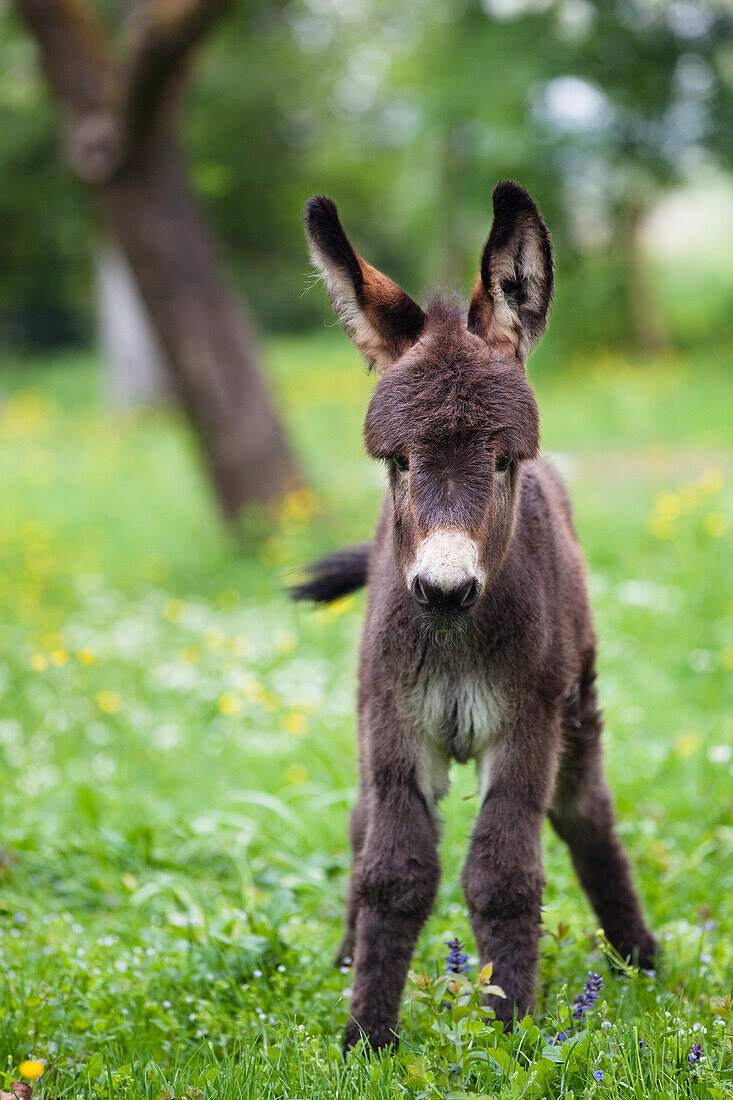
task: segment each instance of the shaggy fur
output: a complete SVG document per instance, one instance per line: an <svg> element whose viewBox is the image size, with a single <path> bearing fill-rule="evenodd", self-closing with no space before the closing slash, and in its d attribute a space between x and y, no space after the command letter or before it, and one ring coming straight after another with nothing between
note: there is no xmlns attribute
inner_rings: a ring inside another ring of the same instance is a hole
<svg viewBox="0 0 733 1100"><path fill-rule="evenodd" d="M361 783L350 829L354 860L340 961L353 958L355 971L346 1049L363 1034L375 1049L395 1041L401 994L418 934L433 905L439 880L437 802L447 790L450 762L475 760L481 802L461 881L482 964L493 962L495 980L507 994L491 1005L507 1027L533 1005L544 882L540 834L545 814L569 847L577 873L611 942L623 956L651 967L657 947L643 920L625 856L615 833L611 798L603 775L600 718L595 691L595 642L581 557L564 488L554 469L538 456L539 414L525 371L525 354L543 332L553 291L550 236L531 197L514 183L504 183L494 193L495 218L468 315L454 301L433 301L424 312L389 280L366 276L329 200L311 200L306 225L312 252L340 316L362 352L383 371L368 407L363 435L370 455L387 463L389 483L374 544L323 561L295 596L324 600L368 582L368 602L360 657L358 711Z"/></svg>

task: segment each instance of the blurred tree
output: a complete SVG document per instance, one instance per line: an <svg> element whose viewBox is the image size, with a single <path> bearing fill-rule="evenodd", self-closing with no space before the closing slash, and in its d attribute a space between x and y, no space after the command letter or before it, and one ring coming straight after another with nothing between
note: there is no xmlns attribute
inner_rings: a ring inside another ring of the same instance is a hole
<svg viewBox="0 0 733 1100"><path fill-rule="evenodd" d="M535 129L543 129L548 165L561 183L570 234L578 248L602 246L617 256L625 276L628 313L637 346L646 351L660 351L669 343L655 279L644 254L641 231L648 213L664 192L681 183L693 181L712 166L729 170L733 153L733 76L731 32L733 13L728 0L565 0L557 6L556 43L552 78L535 88L531 103Z"/></svg>
<svg viewBox="0 0 733 1100"><path fill-rule="evenodd" d="M181 142L192 164L192 185L226 247L227 259L257 316L271 329L299 329L324 322L322 296L304 293L308 260L298 225L304 200L317 190L333 194L361 251L415 294L436 283L468 289L490 218L490 193L498 177L516 176L535 194L550 222L557 247L558 305L550 331L535 359L561 359L569 350L631 341L654 347L665 341L653 275L638 242L649 210L667 190L696 177L708 164L729 165L732 64L725 0L286 0L236 0L223 33L211 37L181 118ZM0 309L48 298L76 307L88 298L92 235L79 192L56 167L48 107L30 69L25 40L9 22L0 4L0 217L8 227L0 289ZM111 35L128 0L84 0L103 16Z"/></svg>
<svg viewBox="0 0 733 1100"><path fill-rule="evenodd" d="M257 366L252 332L232 299L220 270L220 258L210 230L191 190L176 135L190 52L228 8L228 0L134 0L124 5L120 49L92 8L70 0L16 0L17 8L39 45L48 81L65 114L68 155L75 173L96 193L110 231L126 257L154 327L167 354L179 394L202 443L223 513L231 519L246 502L271 498L296 480L296 472Z"/></svg>

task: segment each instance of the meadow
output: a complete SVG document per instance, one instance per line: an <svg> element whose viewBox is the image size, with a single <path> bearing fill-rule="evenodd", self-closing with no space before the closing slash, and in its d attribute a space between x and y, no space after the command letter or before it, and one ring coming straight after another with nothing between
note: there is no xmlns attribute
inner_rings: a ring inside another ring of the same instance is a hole
<svg viewBox="0 0 733 1100"><path fill-rule="evenodd" d="M354 671L364 596L318 611L292 606L282 592L286 576L317 553L371 537L384 473L364 457L359 430L372 383L340 333L269 342L267 366L309 485L233 534L222 530L186 428L172 410L102 411L98 362L82 354L5 367L0 375L0 462L4 478L0 530L0 788L0 1089L29 1078L35 1095L137 1098L505 1097L732 1097L733 733L729 691L733 654L730 554L733 379L724 349L713 346L652 361L613 356L530 368L540 400L544 445L569 480L585 554L600 644L600 694L607 722L606 755L623 836L650 924L665 947L661 973L615 972L563 846L547 827L544 928L537 1009L509 1038L485 1021L477 1003L474 949L460 890L460 870L476 805L474 771L454 766L452 790L443 804L442 879L438 903L418 945L398 1054L371 1059L359 1049L345 1066L339 1051L351 976L330 966L340 934L348 865L347 819L355 788ZM446 988L446 941L458 937L474 965L470 979ZM600 994L581 1020L570 1017L589 970L602 975Z"/></svg>

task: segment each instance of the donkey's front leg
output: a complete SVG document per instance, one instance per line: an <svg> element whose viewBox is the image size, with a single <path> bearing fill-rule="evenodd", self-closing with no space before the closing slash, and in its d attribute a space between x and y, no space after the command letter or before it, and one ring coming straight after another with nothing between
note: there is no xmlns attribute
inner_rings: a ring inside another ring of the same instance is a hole
<svg viewBox="0 0 733 1100"><path fill-rule="evenodd" d="M532 1009L538 961L542 894L544 883L541 846L542 822L554 777L558 737L554 722L537 720L525 726L527 733L520 737L517 732L503 737L492 762L491 785L484 798L474 830L462 878L464 892L482 966L493 963L492 981L503 989L507 998L491 997L490 1002L498 1019L511 1028L515 1008L520 1018Z"/></svg>
<svg viewBox="0 0 733 1100"><path fill-rule="evenodd" d="M433 905L439 878L436 825L417 784L414 768L395 766L380 768L370 777L368 825L363 848L354 873L354 888L357 907L354 988L345 1037L345 1050L349 1049L364 1033L372 1047L378 1049L395 1041L401 995L418 935Z"/></svg>

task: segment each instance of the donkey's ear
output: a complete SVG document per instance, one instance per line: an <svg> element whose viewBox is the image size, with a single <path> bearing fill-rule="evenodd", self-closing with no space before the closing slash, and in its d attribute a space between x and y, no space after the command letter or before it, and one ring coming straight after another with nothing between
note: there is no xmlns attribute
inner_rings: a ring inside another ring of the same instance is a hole
<svg viewBox="0 0 733 1100"><path fill-rule="evenodd" d="M528 193L515 182L505 181L497 185L493 193L494 216L491 231L483 251L479 275L469 308L468 329L491 344L509 344L522 363L544 331L554 288L552 243L549 232L536 205Z"/></svg>
<svg viewBox="0 0 733 1100"><path fill-rule="evenodd" d="M335 204L327 197L317 196L307 202L305 213L305 225L312 261L323 277L332 302L341 322L370 367L383 371L399 358L419 337L424 327L425 316L421 308L395 283L359 257L352 247L341 225Z"/></svg>

